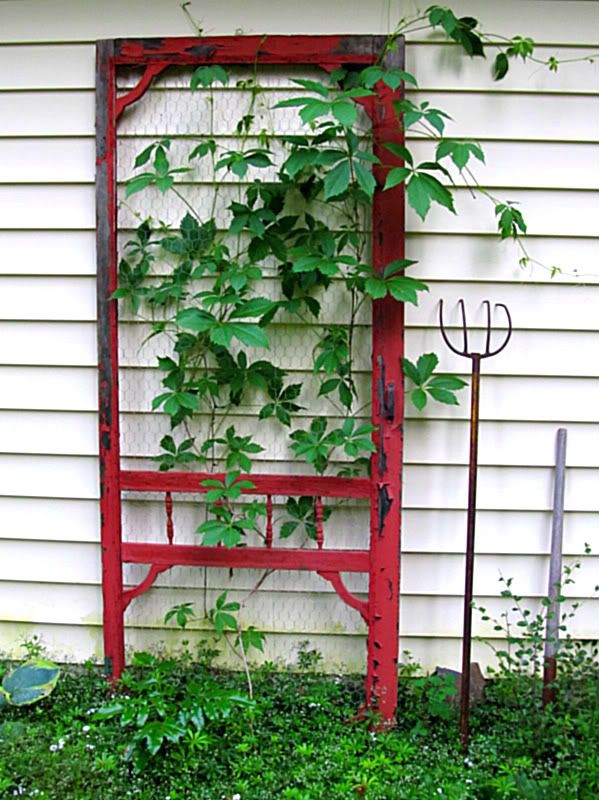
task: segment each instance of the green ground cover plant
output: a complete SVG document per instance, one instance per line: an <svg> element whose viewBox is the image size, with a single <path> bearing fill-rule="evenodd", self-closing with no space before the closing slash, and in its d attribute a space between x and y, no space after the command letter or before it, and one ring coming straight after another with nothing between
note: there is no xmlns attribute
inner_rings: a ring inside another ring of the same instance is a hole
<svg viewBox="0 0 599 800"><path fill-rule="evenodd" d="M596 645L566 649L560 657L560 684L555 707L540 711L540 679L512 670L488 683L484 701L473 710L470 754L465 758L458 745L456 712L445 682L419 676L418 666L408 660L401 671L397 727L378 732L371 718L355 715L363 696L362 676L329 676L318 673L319 653L304 648L297 657L303 673L266 664L253 673L254 701L247 701L244 673L215 671L210 665L210 647L172 659L138 653L117 695L93 665L66 670L52 696L33 706L5 709L0 724L0 797L35 797L44 800L124 800L129 797L150 800L343 800L354 798L373 800L505 800L594 800L599 794L599 758L597 748L599 665Z"/></svg>

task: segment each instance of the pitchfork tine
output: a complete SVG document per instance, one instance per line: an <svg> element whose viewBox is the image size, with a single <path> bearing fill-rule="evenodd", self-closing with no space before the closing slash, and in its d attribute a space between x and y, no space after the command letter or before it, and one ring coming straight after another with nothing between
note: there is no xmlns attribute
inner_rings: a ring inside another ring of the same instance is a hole
<svg viewBox="0 0 599 800"><path fill-rule="evenodd" d="M513 330L512 319L509 310L505 304L501 303L495 304L495 308L502 308L506 314L508 325L507 335L504 341L501 346L497 349L493 351L485 353L483 357L491 357L496 355L502 351L507 345L510 340Z"/></svg>
<svg viewBox="0 0 599 800"><path fill-rule="evenodd" d="M491 306L489 301L485 300L482 304L486 307L487 325L487 331L485 347L484 355L487 356L490 354L491 334Z"/></svg>
<svg viewBox="0 0 599 800"><path fill-rule="evenodd" d="M443 317L443 301L441 298L439 305L439 320L440 330L442 337L449 349L458 355L465 355L461 351L454 347L446 333Z"/></svg>
<svg viewBox="0 0 599 800"><path fill-rule="evenodd" d="M464 299L460 299L458 303L461 310L462 321L463 325L463 353L466 354L469 352L468 345L468 332L466 315Z"/></svg>

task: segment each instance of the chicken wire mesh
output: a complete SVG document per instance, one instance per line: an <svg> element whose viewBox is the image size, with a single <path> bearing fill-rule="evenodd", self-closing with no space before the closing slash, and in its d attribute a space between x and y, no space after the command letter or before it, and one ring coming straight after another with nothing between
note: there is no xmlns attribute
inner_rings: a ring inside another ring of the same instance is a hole
<svg viewBox="0 0 599 800"><path fill-rule="evenodd" d="M294 107L272 110L275 104L299 93L293 78L323 80L323 71L306 68L262 68L257 73L239 68L230 71L228 85L189 91L191 70L170 67L141 99L125 110L118 127L119 239L121 252L137 226L149 216L154 227L177 227L191 207L202 221L214 216L219 230L228 225L230 203L241 201L248 184L256 180L267 182L275 177L276 168L251 168L242 180L223 170L216 173L207 158L188 162L188 154L199 142L211 137L222 151L267 141L275 165L282 163L282 136L306 133ZM171 433L168 415L151 410L152 399L163 390L157 357L170 355L171 344L165 336L148 338L152 327L152 309L142 308L143 320L134 316L122 303L119 327L119 372L121 459L123 469L156 469L161 437ZM310 635L361 634L366 630L359 616L339 600L329 585L315 574L283 571L271 573L259 592L246 600L241 621L273 634L297 634L298 640ZM128 612L129 625L152 628L161 624L165 611L175 603L193 601L200 613L212 606L217 595L227 589L232 600L247 597L258 577L257 571L175 567L158 577L153 590L135 601ZM271 346L267 358L287 371L292 383L302 383L302 409L294 420L294 427L306 427L313 416L326 416L339 423L341 418L325 397L318 397L318 381L312 370L314 348L318 340L314 324L299 324L294 317L279 316L269 327ZM219 432L234 424L237 435L251 435L265 449L253 458L255 473L306 474L310 468L296 460L289 446L287 431L274 419L259 420L260 398L256 396L215 419ZM123 183L134 174L135 156L154 141L169 138L169 160L173 166L193 167L177 185L177 192L161 192L152 187L126 198ZM163 494L126 492L123 496L123 541L166 542L166 514ZM369 509L365 502L324 500L325 508L335 506L333 514L324 523L324 544L338 549L368 549ZM369 421L371 329L369 309L365 307L356 321L354 361L357 388L364 405L359 414L362 421ZM200 543L196 528L207 517L203 495L175 494L173 518L176 544ZM319 325L341 323L346 317L344 286L335 284L323 296ZM315 546L314 542L279 538L285 516L286 497L273 497L274 546ZM278 285L276 266L266 261L258 294L274 298ZM189 433L199 443L211 434L209 415L199 413L190 424ZM349 589L361 596L368 590L366 575L344 575ZM139 584L148 568L129 564L123 567L126 584ZM121 91L134 86L140 76L134 69L119 75L117 85ZM236 132L239 120L250 112L253 119L244 132ZM339 228L343 221L328 209L326 224ZM156 261L152 268L157 274L166 272L170 265ZM264 351L247 349L249 358L264 358ZM370 125L365 114L360 119L366 136ZM211 467L217 471L222 466L217 453ZM259 537L248 536L247 545L260 544Z"/></svg>

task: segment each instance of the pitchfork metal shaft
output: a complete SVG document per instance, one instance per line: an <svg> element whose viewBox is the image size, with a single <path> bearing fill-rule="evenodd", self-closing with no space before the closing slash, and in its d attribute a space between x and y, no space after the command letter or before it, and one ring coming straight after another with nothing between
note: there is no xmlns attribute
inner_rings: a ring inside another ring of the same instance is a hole
<svg viewBox="0 0 599 800"><path fill-rule="evenodd" d="M479 420L481 359L480 354L476 353L471 355L472 365L470 434L469 468L468 479L468 500L466 554L464 600L463 624L462 661L460 705L460 736L463 748L467 750L469 734L469 712L471 665L472 613L476 508Z"/></svg>
<svg viewBox="0 0 599 800"><path fill-rule="evenodd" d="M468 750L469 731L472 624L472 610L475 540L476 502L478 458L479 408L481 365L482 359L494 356L505 348L511 336L512 324L509 311L505 305L497 303L496 308L502 308L505 312L508 323L507 335L502 345L495 350L491 350L491 335L492 331L491 306L488 300L483 303L486 310L486 335L484 352L470 352L468 341L468 328L464 301L460 299L458 303L462 319L463 349L459 349L452 344L445 329L443 318L443 301L440 302L439 317L441 334L448 347L456 354L470 359L472 364L469 469L466 554L464 600L461 685L460 700L460 737L464 751Z"/></svg>

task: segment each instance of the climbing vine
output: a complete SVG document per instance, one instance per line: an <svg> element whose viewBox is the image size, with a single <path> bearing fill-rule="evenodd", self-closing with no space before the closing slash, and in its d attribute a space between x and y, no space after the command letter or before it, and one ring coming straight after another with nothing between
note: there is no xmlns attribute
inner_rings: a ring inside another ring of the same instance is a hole
<svg viewBox="0 0 599 800"><path fill-rule="evenodd" d="M367 221L377 183L372 167L384 175L383 192L403 184L408 203L424 221L434 203L455 214L454 191L457 180L491 200L500 238L513 238L522 246L522 264L532 261L522 241L527 226L521 211L510 201L497 198L478 184L471 169L472 160L484 163L484 151L477 142L446 137L448 114L425 101L417 105L405 97L394 102L398 126L431 141L431 156L418 163L409 146L385 142L388 164L373 154L371 131L359 104L374 96L380 83L396 90L403 84L417 86L416 77L401 69L385 67L384 54L396 47L399 37L425 27L441 29L471 57L484 57L488 37L473 17L457 18L450 9L432 5L425 13L401 22L389 37L377 63L362 70L338 69L318 79L296 78L292 82L299 92L271 106L270 114L298 113L301 131L281 137L268 130L255 131L257 105L267 103L257 66L251 76L235 85L247 93L248 103L235 126L236 148L227 148L211 132L195 137L184 164L173 162L170 137L156 140L135 157L135 173L126 183L125 200L149 188L176 195L186 212L176 228L144 219L124 247L115 297L128 302L134 315L151 325L150 337L160 337L165 352L157 359L163 389L152 401L152 409L168 416L172 432L162 438L156 462L163 471L195 465L224 468L224 477L205 480L206 515L196 529L204 545L238 546L250 535L264 537L265 502L243 499L244 490L252 487L253 460L265 450L257 427L250 435L237 430L234 411L247 404L256 406L259 420L273 420L287 435L288 449L317 473L356 476L367 472L374 447L369 416L370 389L364 391L356 365L361 323L369 304L387 296L415 306L428 285L412 276L413 259L398 259L376 272L371 262ZM429 352L414 361L402 360L412 404L422 410L429 400L456 405L462 379L437 373L438 358ZM291 372L270 355L274 325L296 323L311 337L313 383L294 381ZM290 498L276 531L281 538L299 537L298 547L316 537L315 507L312 498ZM212 615L220 634L231 628L245 665L245 649L262 645L261 634L243 636L230 612L240 610L223 595ZM187 194L185 180L199 163L208 167L214 188L208 213L200 212ZM493 66L495 79L503 79L513 58L535 59L533 40L515 36L498 51ZM191 76L190 91L208 91L213 107L215 86L228 86L232 78L221 65L200 66ZM297 414L324 402L331 412L307 420ZM187 603L167 615L187 622L192 613ZM322 309L329 301L344 318L332 323ZM560 62L549 58L545 66L554 71ZM323 519L331 515L334 506L324 506ZM237 198L226 197L232 182Z"/></svg>

